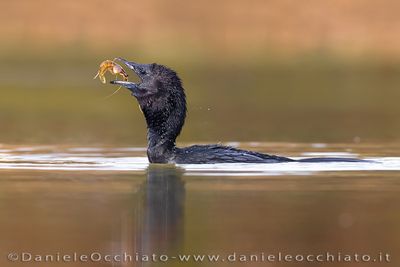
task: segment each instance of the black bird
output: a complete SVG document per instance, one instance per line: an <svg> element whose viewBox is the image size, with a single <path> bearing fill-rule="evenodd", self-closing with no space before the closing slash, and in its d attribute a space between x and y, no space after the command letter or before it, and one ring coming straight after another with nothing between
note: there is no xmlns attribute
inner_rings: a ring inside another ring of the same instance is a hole
<svg viewBox="0 0 400 267"><path fill-rule="evenodd" d="M147 136L148 142L147 154L148 158L151 163L205 164L216 163L271 163L294 162L298 161L303 162L357 162L363 160L343 158L315 158L296 160L285 157L271 155L250 151L238 149L232 147L219 145L194 145L189 147L179 148L176 145L176 139L180 133L185 121L186 113L186 98L182 83L176 72L165 66L154 63L152 64L140 64L128 61L121 58L117 58L138 75L141 81L138 83L123 81L111 81L111 83L123 86L128 89L137 100L144 115L147 123L148 132Z"/></svg>

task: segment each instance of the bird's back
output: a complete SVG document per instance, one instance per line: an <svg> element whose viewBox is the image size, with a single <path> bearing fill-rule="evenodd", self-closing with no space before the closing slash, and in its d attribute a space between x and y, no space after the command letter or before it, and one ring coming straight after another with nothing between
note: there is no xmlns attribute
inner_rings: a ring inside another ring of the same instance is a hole
<svg viewBox="0 0 400 267"><path fill-rule="evenodd" d="M284 157L271 155L250 151L233 148L233 147L217 145L193 145L193 146L182 148L176 148L174 162L180 164L202 164L225 163L268 163L291 162L295 160Z"/></svg>

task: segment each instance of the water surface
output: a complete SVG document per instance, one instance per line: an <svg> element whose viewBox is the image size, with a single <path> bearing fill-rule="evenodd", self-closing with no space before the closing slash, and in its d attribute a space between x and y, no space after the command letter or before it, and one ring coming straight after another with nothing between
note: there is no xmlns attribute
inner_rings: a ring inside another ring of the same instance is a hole
<svg viewBox="0 0 400 267"><path fill-rule="evenodd" d="M171 258L165 263L148 261L118 262L29 262L30 266L244 266L243 262L188 262L182 263L172 257L183 254L206 254L219 255L226 260L229 255L253 255L287 253L285 254L352 253L369 254L375 257L381 253L390 253L391 263L374 263L367 266L398 266L400 245L399 180L400 160L396 146L387 147L375 144L340 144L230 143L232 145L299 158L318 156L360 157L374 160L374 163L312 163L250 164L170 165L149 165L145 156L145 148L135 147L8 146L0 146L0 229L2 233L0 248L3 254L0 261L2 266L29 266L20 262L11 262L6 259L7 254L27 252L32 255L85 254L119 255L126 253L133 255L167 255ZM245 266L310 266L305 263L260 262L248 261ZM333 266L365 266L355 262L347 263L339 262Z"/></svg>

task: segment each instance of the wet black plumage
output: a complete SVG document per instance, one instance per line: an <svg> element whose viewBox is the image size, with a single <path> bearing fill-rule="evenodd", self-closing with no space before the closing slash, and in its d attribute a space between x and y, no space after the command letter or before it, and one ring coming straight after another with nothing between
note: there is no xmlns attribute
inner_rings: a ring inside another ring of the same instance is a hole
<svg viewBox="0 0 400 267"><path fill-rule="evenodd" d="M136 73L142 82L138 83L119 81L113 81L110 83L122 85L131 91L133 96L137 99L145 117L147 123L148 131L147 137L148 141L148 147L147 152L148 158L151 163L205 164L210 163L270 163L291 162L296 161L289 158L238 149L231 147L219 145L197 145L181 148L176 147L176 139L180 133L185 121L186 113L186 98L182 83L176 72L165 66L157 64L140 64L132 62L119 58L122 62ZM356 159L324 158L309 159L301 160L305 162L352 161L361 161Z"/></svg>

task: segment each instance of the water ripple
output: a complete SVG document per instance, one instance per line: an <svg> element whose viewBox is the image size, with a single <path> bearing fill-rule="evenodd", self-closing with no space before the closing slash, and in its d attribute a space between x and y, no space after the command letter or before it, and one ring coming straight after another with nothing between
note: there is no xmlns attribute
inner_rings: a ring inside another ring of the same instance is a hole
<svg viewBox="0 0 400 267"><path fill-rule="evenodd" d="M140 147L108 148L106 147L65 147L39 146L37 147L3 147L0 153L0 169L41 170L76 171L141 171L146 169L149 164L144 152L146 148ZM301 163L295 162L271 164L239 164L235 163L225 164L183 164L178 166L186 170L186 175L201 175L210 176L215 175L222 176L248 176L271 175L286 175L290 174L303 175L307 175L318 172L359 171L400 171L400 157L368 157L367 159L374 161L373 163L367 162L363 163L353 162ZM339 151L321 151L319 152L311 152L299 153L301 158L319 156L333 157L342 156L359 156L359 153L351 153Z"/></svg>

